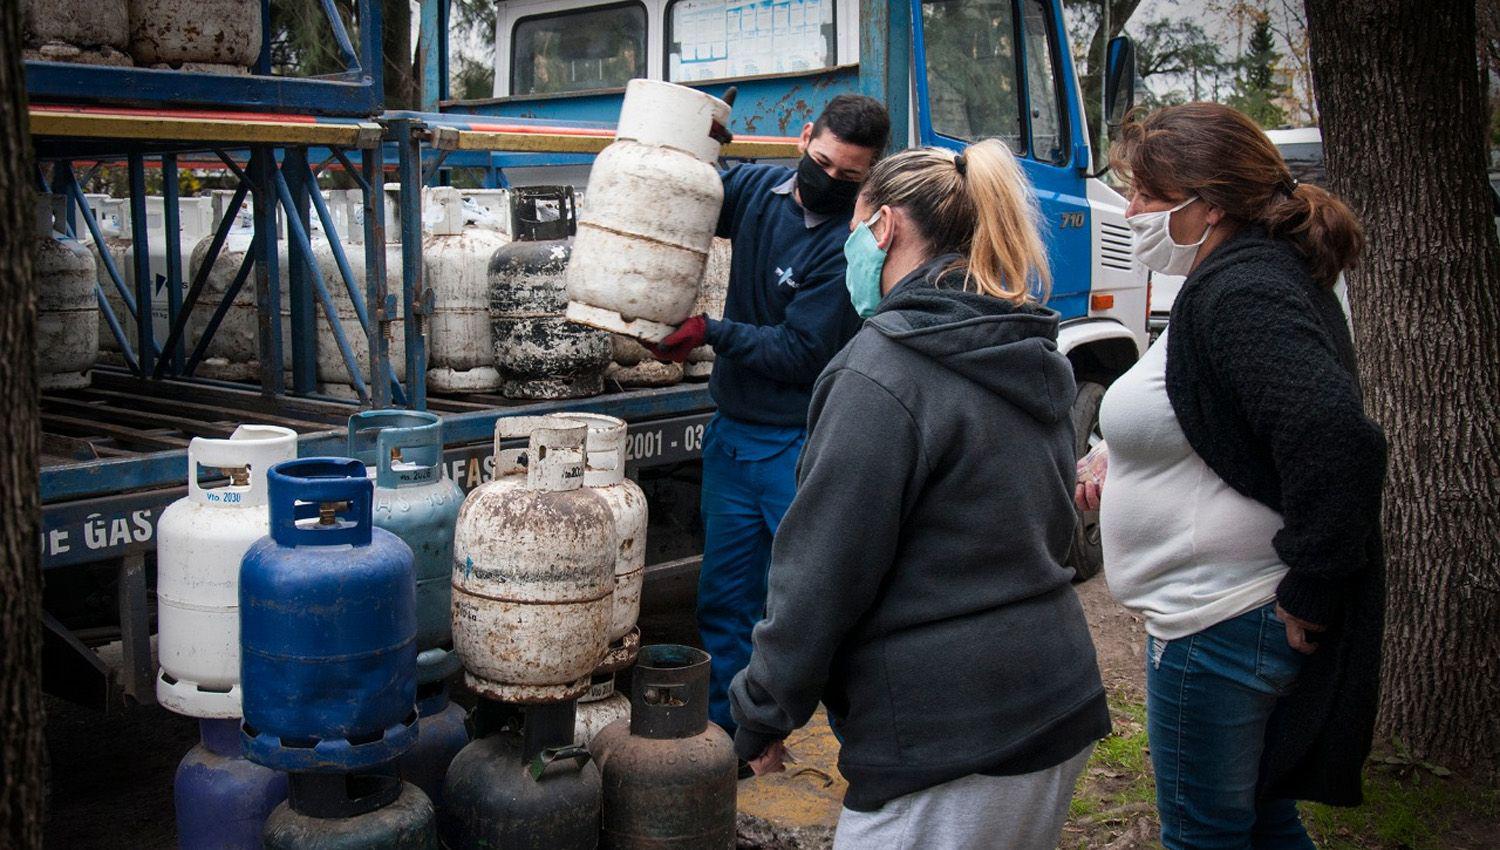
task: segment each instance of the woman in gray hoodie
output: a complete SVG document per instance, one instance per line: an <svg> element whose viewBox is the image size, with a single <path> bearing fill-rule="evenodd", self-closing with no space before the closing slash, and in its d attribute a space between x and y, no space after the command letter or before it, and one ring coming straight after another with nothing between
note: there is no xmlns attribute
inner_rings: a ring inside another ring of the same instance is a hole
<svg viewBox="0 0 1500 850"><path fill-rule="evenodd" d="M1057 315L1037 301L1048 281L1034 198L1016 160L1001 143L988 140L959 155L940 149L909 150L877 164L858 199L847 253L850 297L866 325L823 372L815 386L796 497L774 539L766 617L754 630L752 659L730 687L736 749L760 773L781 769L784 737L807 722L821 700L842 743L839 768L849 782L835 848L1056 848L1075 780L1110 722L1091 639L1064 560L1073 535L1074 436L1068 412L1076 392L1068 360L1056 351Z"/></svg>

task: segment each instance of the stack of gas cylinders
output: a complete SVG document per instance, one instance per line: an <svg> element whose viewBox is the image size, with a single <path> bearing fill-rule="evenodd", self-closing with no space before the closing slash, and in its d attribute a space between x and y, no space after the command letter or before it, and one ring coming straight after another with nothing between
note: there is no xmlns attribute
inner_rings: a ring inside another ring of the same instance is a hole
<svg viewBox="0 0 1500 850"><path fill-rule="evenodd" d="M243 707L242 742L249 760L289 774L289 798L270 815L262 832L266 848L437 848L432 803L418 787L401 780L397 760L417 743L417 597L413 550L397 536L373 524L375 485L362 462L348 458L306 458L279 463L269 471L270 534L256 542L242 560L240 584Z"/></svg>
<svg viewBox="0 0 1500 850"><path fill-rule="evenodd" d="M453 561L453 638L467 685L480 699L473 716L475 739L455 758L448 772L439 824L444 844L453 850L484 847L586 848L607 847L683 846L728 847L734 844L735 761L727 735L707 723L707 655L684 647L639 647L638 614L643 570L646 516L644 495L623 473L625 425L612 417L564 414L544 417L511 417L497 422L495 478L470 493L458 518ZM636 661L641 656L628 709L613 693L613 674ZM641 808L647 785L671 804ZM659 656L676 684L651 679ZM678 718L674 724L657 722L663 710Z"/></svg>
<svg viewBox="0 0 1500 850"><path fill-rule="evenodd" d="M296 434L280 427L245 425L224 440L195 439L189 448L189 494L162 515L159 548L159 702L200 720L203 741L184 758L175 783L180 846L186 848L433 848L537 848L732 847L734 839L735 761L728 736L707 720L708 655L684 646L641 646L637 621L644 573L647 514L644 492L625 475L626 425L617 418L584 413L502 418L495 429L495 476L464 498L442 463L441 421L431 413L367 410L348 421L348 458L296 458ZM449 697L459 672L477 705L468 713Z"/></svg>
<svg viewBox="0 0 1500 850"><path fill-rule="evenodd" d="M199 720L202 741L183 758L176 775L174 793L180 847L189 849L213 847L259 848L263 821L287 796L287 779L284 773L247 761L242 753L239 718L242 714L240 584L241 561L247 551L270 531L269 472L272 465L295 458L297 437L292 430L275 426L240 425L228 439L193 438L188 449L188 495L166 508L158 524L158 653L160 664L156 693L159 705ZM223 483L203 485L200 474Z"/></svg>

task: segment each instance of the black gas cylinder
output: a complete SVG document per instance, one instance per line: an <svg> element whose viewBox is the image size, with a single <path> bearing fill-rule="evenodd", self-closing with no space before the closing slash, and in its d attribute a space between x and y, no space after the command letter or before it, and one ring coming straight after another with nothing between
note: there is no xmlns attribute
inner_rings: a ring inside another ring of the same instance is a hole
<svg viewBox="0 0 1500 850"><path fill-rule="evenodd" d="M710 850L735 847L736 779L737 762L729 735L708 720L709 655L701 650L679 645L653 645L642 648L637 659L631 693L631 717L613 722L595 737L589 746L602 771L604 793L602 847L606 850L639 850L677 847Z"/></svg>
<svg viewBox="0 0 1500 850"><path fill-rule="evenodd" d="M473 714L475 740L463 749L450 765L443 791L444 805L438 826L447 850L589 850L598 846L601 797L600 776L585 747L574 743L575 703L517 707L483 701Z"/></svg>
<svg viewBox="0 0 1500 850"><path fill-rule="evenodd" d="M433 805L420 789L385 771L348 774L292 774L289 785L291 795L268 818L263 836L266 850L439 850Z"/></svg>

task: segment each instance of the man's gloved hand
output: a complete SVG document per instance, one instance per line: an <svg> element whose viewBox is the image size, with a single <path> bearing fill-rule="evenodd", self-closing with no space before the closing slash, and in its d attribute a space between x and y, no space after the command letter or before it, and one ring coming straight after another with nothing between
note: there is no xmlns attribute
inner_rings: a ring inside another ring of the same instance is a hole
<svg viewBox="0 0 1500 850"><path fill-rule="evenodd" d="M669 362L680 363L684 362L692 350L705 344L707 329L707 315L701 314L687 319L679 328L655 345L646 345L652 354L660 360Z"/></svg>

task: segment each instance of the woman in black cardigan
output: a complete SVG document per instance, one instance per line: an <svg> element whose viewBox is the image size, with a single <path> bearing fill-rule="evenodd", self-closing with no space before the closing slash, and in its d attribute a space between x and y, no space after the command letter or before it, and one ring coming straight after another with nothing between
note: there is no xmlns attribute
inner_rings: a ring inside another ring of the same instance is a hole
<svg viewBox="0 0 1500 850"><path fill-rule="evenodd" d="M1147 619L1148 721L1164 844L1167 848L1312 848L1293 801L1303 799L1356 806L1374 724L1383 606L1383 570L1379 518L1386 452L1383 434L1363 412L1348 325L1331 288L1363 247L1359 226L1344 203L1320 188L1298 184L1265 134L1243 114L1219 104L1197 103L1167 108L1127 124L1112 154L1115 168L1130 179L1135 193L1127 214L1139 260L1158 273L1187 275L1164 336L1106 395L1100 415L1108 452L1108 482L1101 488L1083 474L1076 494L1081 506L1100 509L1106 574L1115 596Z"/></svg>

